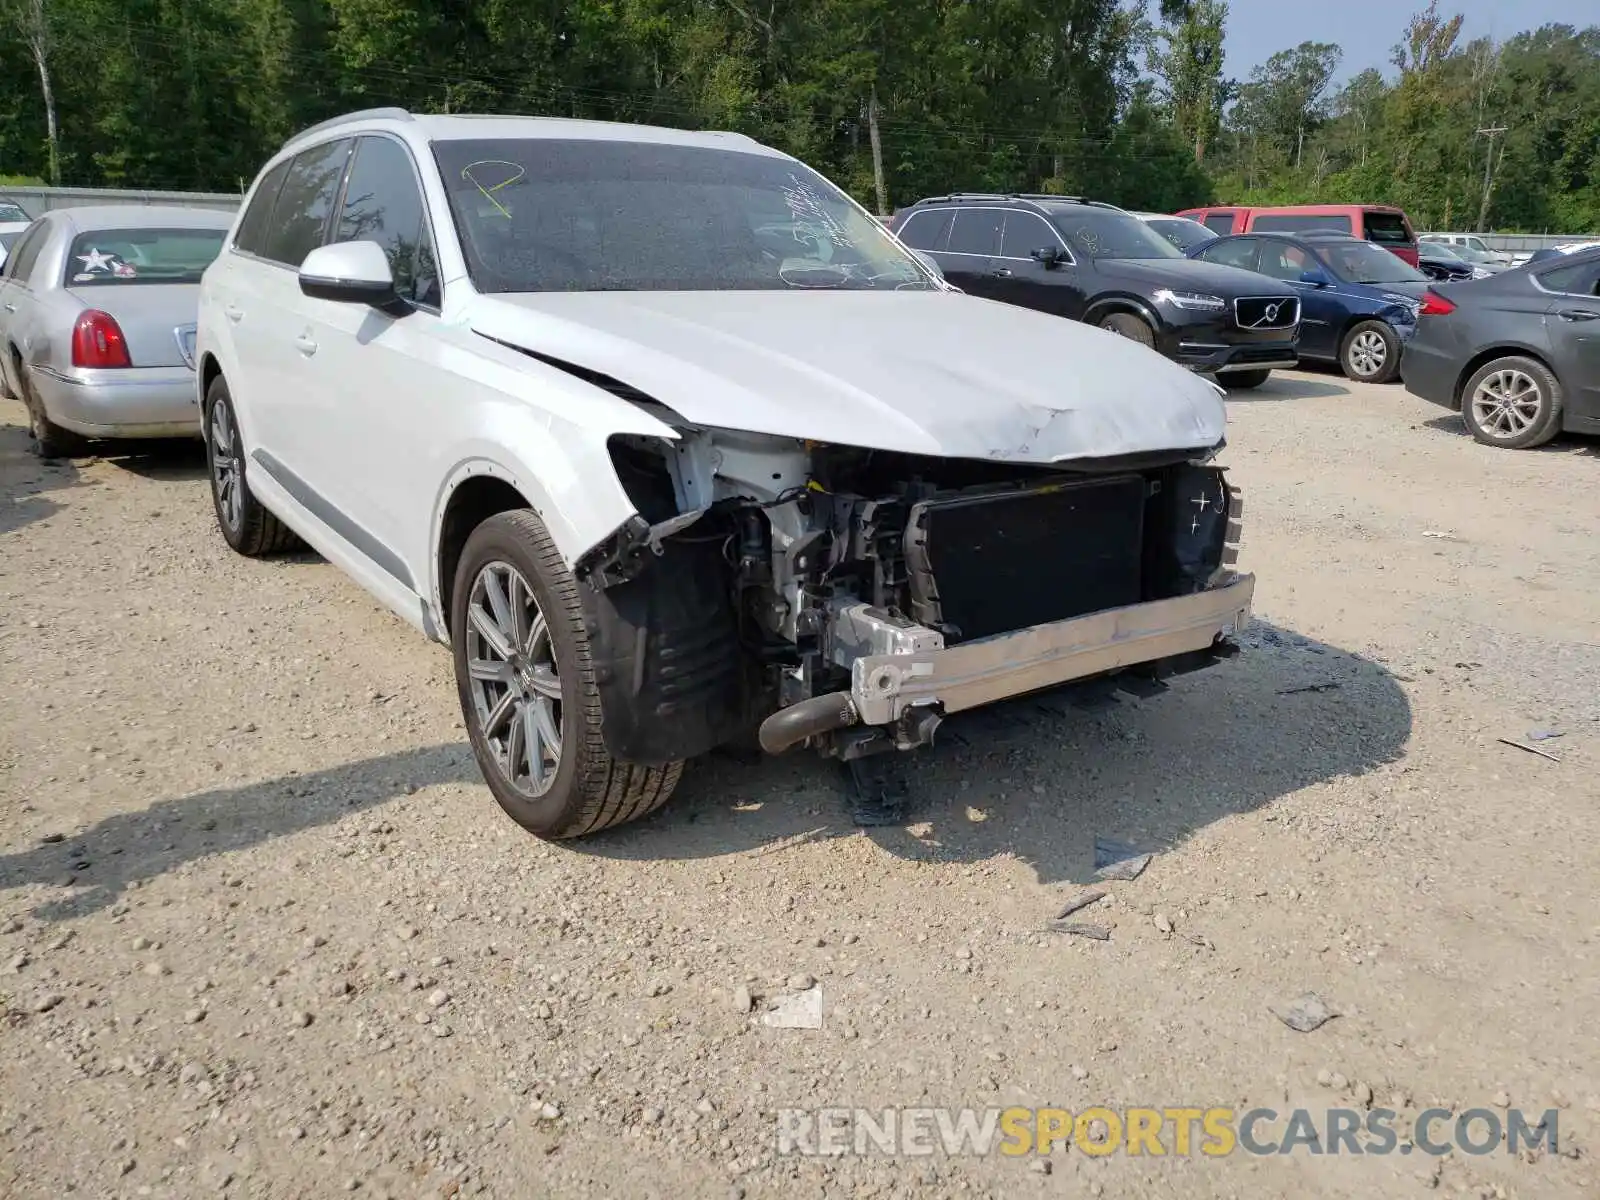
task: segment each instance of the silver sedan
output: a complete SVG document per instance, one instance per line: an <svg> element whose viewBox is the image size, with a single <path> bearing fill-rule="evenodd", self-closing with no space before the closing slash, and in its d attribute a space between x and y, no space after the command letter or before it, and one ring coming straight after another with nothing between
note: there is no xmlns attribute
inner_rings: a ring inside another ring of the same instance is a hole
<svg viewBox="0 0 1600 1200"><path fill-rule="evenodd" d="M221 249L234 214L206 209L126 205L71 208L44 213L12 246L0 271L0 385L28 407L35 450L45 458L80 452L85 438L136 438L198 435L199 429L193 350L199 280Z"/></svg>

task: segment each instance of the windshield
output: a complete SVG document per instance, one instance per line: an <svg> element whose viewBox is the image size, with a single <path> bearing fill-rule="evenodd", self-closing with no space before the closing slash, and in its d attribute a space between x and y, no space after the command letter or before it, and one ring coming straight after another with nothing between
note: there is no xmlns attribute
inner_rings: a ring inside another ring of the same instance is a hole
<svg viewBox="0 0 1600 1200"><path fill-rule="evenodd" d="M1453 248L1457 255L1466 261L1473 263L1486 264L1497 264L1497 258L1492 254L1470 246L1458 246Z"/></svg>
<svg viewBox="0 0 1600 1200"><path fill-rule="evenodd" d="M1344 282L1371 284L1421 281L1428 278L1392 253L1370 243L1353 241L1348 243L1329 244L1319 247L1321 254L1336 276Z"/></svg>
<svg viewBox="0 0 1600 1200"><path fill-rule="evenodd" d="M204 271L219 254L226 230L216 229L165 228L105 230L77 235L67 259L66 282L75 287L103 285L125 286L143 283L198 283Z"/></svg>
<svg viewBox="0 0 1600 1200"><path fill-rule="evenodd" d="M1150 227L1180 250L1186 252L1197 246L1216 239L1217 234L1199 223L1182 218L1157 218L1146 221Z"/></svg>
<svg viewBox="0 0 1600 1200"><path fill-rule="evenodd" d="M433 145L474 285L484 292L846 289L851 290L940 289L937 277L831 183L795 160L764 154L643 142L539 139L438 141Z"/></svg>
<svg viewBox="0 0 1600 1200"><path fill-rule="evenodd" d="M1419 249L1421 254L1426 257L1464 263L1466 261L1460 254L1450 247L1442 244L1429 242L1421 245Z"/></svg>
<svg viewBox="0 0 1600 1200"><path fill-rule="evenodd" d="M0 201L0 222L11 223L29 222L33 219L18 205L13 202Z"/></svg>
<svg viewBox="0 0 1600 1200"><path fill-rule="evenodd" d="M1125 213L1083 205L1052 205L1052 218L1056 227L1068 240L1075 254L1094 259L1168 259L1184 257L1183 252L1144 221Z"/></svg>

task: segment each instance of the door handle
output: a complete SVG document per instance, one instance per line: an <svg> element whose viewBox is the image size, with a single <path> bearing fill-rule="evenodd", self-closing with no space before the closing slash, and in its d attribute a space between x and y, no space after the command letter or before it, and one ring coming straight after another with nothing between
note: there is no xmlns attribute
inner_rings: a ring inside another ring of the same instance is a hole
<svg viewBox="0 0 1600 1200"><path fill-rule="evenodd" d="M1012 276L1013 273L1011 269L1002 267L994 270L992 274L997 277L1007 278Z"/></svg>
<svg viewBox="0 0 1600 1200"><path fill-rule="evenodd" d="M225 315L230 322L237 324L242 320L245 314L241 309L230 304L224 306L224 311Z"/></svg>
<svg viewBox="0 0 1600 1200"><path fill-rule="evenodd" d="M309 357L315 354L318 348L317 343L307 334L303 333L295 338L295 345L302 355Z"/></svg>
<svg viewBox="0 0 1600 1200"><path fill-rule="evenodd" d="M4 310L9 313L16 313L16 305L11 303L6 303L4 306Z"/></svg>
<svg viewBox="0 0 1600 1200"><path fill-rule="evenodd" d="M1585 322L1600 319L1600 312L1585 310L1570 309L1558 311L1558 316L1563 320L1569 322Z"/></svg>

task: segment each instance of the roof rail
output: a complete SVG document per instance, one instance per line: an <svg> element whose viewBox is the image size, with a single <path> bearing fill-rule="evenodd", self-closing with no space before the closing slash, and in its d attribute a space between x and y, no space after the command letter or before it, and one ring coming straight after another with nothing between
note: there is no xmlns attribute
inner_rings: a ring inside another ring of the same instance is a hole
<svg viewBox="0 0 1600 1200"><path fill-rule="evenodd" d="M358 121L377 119L387 119L410 122L416 119L407 109L396 107L379 107L349 113L315 124L291 136L287 141L292 142L313 134Z"/></svg>

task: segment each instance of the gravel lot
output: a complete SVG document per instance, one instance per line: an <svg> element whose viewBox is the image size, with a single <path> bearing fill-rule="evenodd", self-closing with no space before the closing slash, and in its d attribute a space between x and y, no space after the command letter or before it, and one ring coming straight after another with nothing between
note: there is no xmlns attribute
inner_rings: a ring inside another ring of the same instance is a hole
<svg viewBox="0 0 1600 1200"><path fill-rule="evenodd" d="M21 406L0 402L0 1188L5 1196L539 1196L1589 1196L1600 1193L1600 782L1600 444L1564 439L1539 452L1494 452L1403 390L1292 372L1232 402L1229 461L1246 496L1244 567L1258 572L1257 621L1239 658L1147 699L1046 698L955 721L917 779L911 824L864 831L851 825L833 771L812 757L700 763L656 818L576 844L540 845L502 816L479 780L460 726L448 660L317 558L243 561L215 533L200 457L186 447L43 467L27 455ZM1559 1108L1560 1154L1096 1157L1059 1149L1047 1164L995 1157L777 1157L774 1111L785 1106L1397 1106L1404 1120L1426 1106ZM1146 871L1079 916L1112 929L1106 942L1045 931L1066 898L1092 881L1096 835L1159 851ZM822 1030L768 1028L757 1016L805 976L819 980L827 1012ZM1268 1010L1313 990L1341 1015L1310 1034L1291 1031ZM1560 762L1497 742L1544 726L1565 734L1539 744Z"/></svg>

